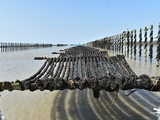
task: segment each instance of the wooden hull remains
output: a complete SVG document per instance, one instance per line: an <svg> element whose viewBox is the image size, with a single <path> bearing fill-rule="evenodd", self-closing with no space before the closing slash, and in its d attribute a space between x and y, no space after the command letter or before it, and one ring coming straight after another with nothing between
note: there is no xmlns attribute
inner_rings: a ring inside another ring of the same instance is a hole
<svg viewBox="0 0 160 120"><path fill-rule="evenodd" d="M24 80L18 80L14 82L0 82L0 91L7 90L28 90L32 91L39 90L51 90L49 91L58 90L70 89L72 90L77 88L81 90L88 88L92 89L94 97L99 98L99 90L105 90L109 92L113 92L114 91L118 92L118 90L139 89L144 89L152 91L160 91L160 77L153 77L151 78L147 75L143 75L137 76L126 61L124 55L117 55L112 57L108 56L107 51L98 51L92 48L83 46L77 46L66 50L62 53L60 53L59 57L55 58L38 57L34 59L42 60L46 59L43 65L35 74L28 78Z"/></svg>

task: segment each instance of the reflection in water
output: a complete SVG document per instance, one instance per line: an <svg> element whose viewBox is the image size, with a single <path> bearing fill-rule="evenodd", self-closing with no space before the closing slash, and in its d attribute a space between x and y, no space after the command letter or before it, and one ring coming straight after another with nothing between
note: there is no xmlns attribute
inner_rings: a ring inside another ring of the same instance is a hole
<svg viewBox="0 0 160 120"><path fill-rule="evenodd" d="M150 76L160 76L160 67L156 67L156 63L148 63L138 60L132 60L126 57L126 59L132 69L137 75L146 74Z"/></svg>

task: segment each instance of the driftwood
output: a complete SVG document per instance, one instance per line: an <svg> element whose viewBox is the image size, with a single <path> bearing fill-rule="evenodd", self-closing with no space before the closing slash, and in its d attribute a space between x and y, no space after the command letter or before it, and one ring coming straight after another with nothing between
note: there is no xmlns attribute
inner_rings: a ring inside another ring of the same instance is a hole
<svg viewBox="0 0 160 120"><path fill-rule="evenodd" d="M7 90L11 91L14 90L28 90L32 91L39 90L51 90L49 91L57 90L70 89L72 90L77 88L81 90L88 88L92 89L94 97L99 98L99 90L105 90L109 92L132 89L136 88L140 89L144 89L152 91L160 91L160 77L154 77L150 78L148 75L143 75L137 76L130 67L126 61L124 56L120 55L109 57L106 51L98 51L92 48L82 46L79 46L68 49L65 53L61 53L58 58L47 58L42 67L35 74L28 78L24 80L18 80L14 82L9 82L5 81L0 83L0 91Z"/></svg>

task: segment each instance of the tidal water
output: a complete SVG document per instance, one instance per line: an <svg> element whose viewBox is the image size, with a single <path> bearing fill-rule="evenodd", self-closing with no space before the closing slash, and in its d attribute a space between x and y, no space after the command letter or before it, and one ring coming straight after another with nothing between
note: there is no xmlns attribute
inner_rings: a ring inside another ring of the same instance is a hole
<svg viewBox="0 0 160 120"><path fill-rule="evenodd" d="M153 108L158 108L160 104L160 92L152 92L144 90L138 90L129 96L125 96L132 90L123 91L119 91L118 98L116 93L111 93L104 91L100 91L100 99L95 99L92 95L92 91L88 89L82 90L84 91L76 90L53 91L51 92L46 90L44 91L36 91L32 92L28 91L11 91L13 92L6 91L0 92L0 109L7 120L108 120L152 120L157 120L157 115L154 113ZM34 57L57 57L57 55L50 54L52 53L68 47L51 47L53 48L35 49L20 51L14 51L4 52L0 53L0 81L9 81L22 80L29 77L38 71L43 64L45 60L34 60ZM153 76L160 76L160 68L156 67L156 63L155 62L151 64L149 62L145 63L142 58L142 61L137 60L133 60L126 58L131 67L137 75L146 74Z"/></svg>

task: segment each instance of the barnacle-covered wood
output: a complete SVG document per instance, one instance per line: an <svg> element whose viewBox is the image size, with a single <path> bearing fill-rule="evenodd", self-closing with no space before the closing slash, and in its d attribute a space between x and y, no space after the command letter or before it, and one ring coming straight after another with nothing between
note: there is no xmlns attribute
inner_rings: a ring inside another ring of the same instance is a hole
<svg viewBox="0 0 160 120"><path fill-rule="evenodd" d="M160 77L154 77L150 78L148 75L143 75L137 76L126 61L124 56L120 55L109 57L106 51L99 51L95 49L83 46L78 46L74 47L65 50L65 53L61 53L58 58L47 58L47 59L39 70L35 74L28 78L24 80L18 80L15 82L0 82L0 91L7 90L28 90L32 91L39 90L47 90L54 91L52 90L74 89L78 89L82 90L86 88L92 89L94 97L99 97L99 90L105 90L111 92L121 90L125 90L132 89L136 88L149 90L154 91L160 91Z"/></svg>

